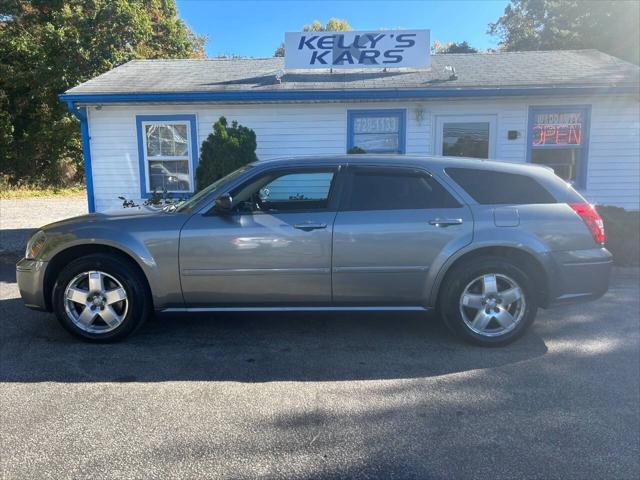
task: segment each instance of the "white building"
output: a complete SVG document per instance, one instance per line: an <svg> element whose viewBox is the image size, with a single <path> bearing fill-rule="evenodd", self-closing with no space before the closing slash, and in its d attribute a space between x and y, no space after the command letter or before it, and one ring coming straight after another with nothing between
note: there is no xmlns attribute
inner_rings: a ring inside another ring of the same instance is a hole
<svg viewBox="0 0 640 480"><path fill-rule="evenodd" d="M130 62L67 91L60 97L81 120L90 211L103 211L121 206L118 195L141 201L155 188L187 194L193 192L200 147L221 115L256 131L259 159L286 155L343 154L356 145L369 152L457 155L551 165L562 178L572 181L592 203L614 205L636 210L640 208L640 68L595 50L572 51L431 55L431 67L424 69L283 70L283 59L147 60Z"/></svg>

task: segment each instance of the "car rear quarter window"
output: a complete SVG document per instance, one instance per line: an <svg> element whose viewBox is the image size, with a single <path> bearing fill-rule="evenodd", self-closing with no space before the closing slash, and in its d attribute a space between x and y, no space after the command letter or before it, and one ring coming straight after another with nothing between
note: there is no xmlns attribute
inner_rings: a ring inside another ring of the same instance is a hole
<svg viewBox="0 0 640 480"><path fill-rule="evenodd" d="M418 209L447 208L457 208L461 206L445 188L430 176L423 172L409 171L402 169L366 169L354 169L351 182L345 210L357 211L370 210L395 210Z"/></svg>
<svg viewBox="0 0 640 480"><path fill-rule="evenodd" d="M479 204L544 204L557 203L556 199L546 188L533 178L525 175L486 170L459 168L448 168L444 171Z"/></svg>

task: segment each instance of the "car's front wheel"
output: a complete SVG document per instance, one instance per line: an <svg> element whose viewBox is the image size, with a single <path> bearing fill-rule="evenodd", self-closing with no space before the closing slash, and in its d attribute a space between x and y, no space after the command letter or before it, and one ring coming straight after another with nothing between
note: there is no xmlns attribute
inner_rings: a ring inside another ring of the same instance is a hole
<svg viewBox="0 0 640 480"><path fill-rule="evenodd" d="M120 340L134 331L147 319L151 311L151 303L144 279L137 270L126 262L114 257L103 254L96 254L82 257L70 263L59 274L53 290L53 305L55 314L62 325L73 334L86 340L96 342L108 342Z"/></svg>
<svg viewBox="0 0 640 480"><path fill-rule="evenodd" d="M476 259L459 266L448 274L442 287L440 306L446 325L455 333L466 341L483 346L500 346L508 344L520 337L534 320L537 312L537 301L530 276L519 266L501 259L485 257Z"/></svg>

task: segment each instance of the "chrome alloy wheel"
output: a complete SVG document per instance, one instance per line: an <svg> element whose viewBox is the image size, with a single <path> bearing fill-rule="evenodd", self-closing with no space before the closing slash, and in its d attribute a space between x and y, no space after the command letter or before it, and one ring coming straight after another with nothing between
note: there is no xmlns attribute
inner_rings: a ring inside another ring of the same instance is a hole
<svg viewBox="0 0 640 480"><path fill-rule="evenodd" d="M70 281L64 293L65 309L70 320L79 328L86 332L93 333L105 333L113 330L119 326L125 318L129 307L129 302L126 292L121 283L109 274L99 271L88 271L78 275Z"/></svg>
<svg viewBox="0 0 640 480"><path fill-rule="evenodd" d="M514 280L504 274L486 274L471 281L463 291L459 303L460 312L467 327L477 334L488 337L495 337L503 335L515 329L525 315L526 305L524 292Z"/></svg>

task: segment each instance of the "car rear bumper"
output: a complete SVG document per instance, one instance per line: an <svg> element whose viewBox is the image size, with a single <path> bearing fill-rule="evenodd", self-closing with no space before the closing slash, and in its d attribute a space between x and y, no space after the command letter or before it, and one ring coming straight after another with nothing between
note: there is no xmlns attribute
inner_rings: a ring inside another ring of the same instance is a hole
<svg viewBox="0 0 640 480"><path fill-rule="evenodd" d="M555 265L555 274L550 299L550 305L573 303L597 299L606 293L608 289L613 262L613 258L609 251L604 248L595 249L566 251L552 253Z"/></svg>
<svg viewBox="0 0 640 480"><path fill-rule="evenodd" d="M47 262L34 260L30 260L23 258L16 264L16 273L17 281L20 293L27 307L32 309L45 311L49 310L44 295L44 278Z"/></svg>

